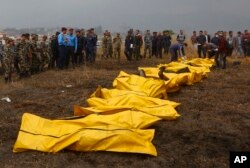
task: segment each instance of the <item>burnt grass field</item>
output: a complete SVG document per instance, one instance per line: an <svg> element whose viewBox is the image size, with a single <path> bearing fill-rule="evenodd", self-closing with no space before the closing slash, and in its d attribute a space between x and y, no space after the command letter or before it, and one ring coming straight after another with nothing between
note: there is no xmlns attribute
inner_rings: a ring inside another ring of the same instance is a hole
<svg viewBox="0 0 250 168"><path fill-rule="evenodd" d="M215 69L210 73L208 78L192 86L185 86L178 92L170 94L168 99L182 103L177 109L181 116L177 121L162 121L152 127L157 130L153 142L156 147L158 152L158 157L152 157L147 155L105 152L95 152L83 153L64 150L56 154L51 154L33 151L20 153L13 153L12 149L17 137L21 122L21 117L24 112L29 112L50 119L54 119L71 116L73 115L73 105L86 105L85 101L96 88L100 85L108 88L112 88L112 82L121 70L131 73L137 73L137 66L154 66L160 63L167 62L165 57L163 60L150 59L129 63L123 60L118 65L115 60L98 60L96 64L74 69L59 71L52 70L32 76L30 79L20 80L16 79L11 85L5 85L2 80L0 83L0 99L7 96L12 100L11 104L0 100L0 167L4 168L21 167L19 168L40 167L77 167L81 168L96 167L137 167L147 167L151 168L158 167L182 168L186 167L195 168L224 168L229 167L229 151L250 151L250 63L250 59L244 59L241 65L234 67L230 61L227 70L219 70ZM73 85L67 89L66 85Z"/></svg>

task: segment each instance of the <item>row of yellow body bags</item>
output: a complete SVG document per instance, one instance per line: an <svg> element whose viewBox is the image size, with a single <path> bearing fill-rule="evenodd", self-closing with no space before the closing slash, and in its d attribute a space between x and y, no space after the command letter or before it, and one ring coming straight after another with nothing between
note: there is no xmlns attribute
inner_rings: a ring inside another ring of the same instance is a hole
<svg viewBox="0 0 250 168"><path fill-rule="evenodd" d="M57 120L49 120L28 113L24 113L20 130L13 151L20 152L31 150L56 153L64 149L79 151L105 151L147 154L157 156L156 148L152 143L155 130L148 128L160 120L176 120L179 116L175 108L180 104L167 100L167 92L173 92L179 90L182 85L190 85L200 81L206 76L213 64L213 60L205 59L194 59L184 63L174 62L153 68L145 67L138 68L144 72L144 77L136 75L131 75L121 71L119 75L113 82L113 89L108 89L100 87L93 93L87 101L88 107L74 106L74 117Z"/></svg>

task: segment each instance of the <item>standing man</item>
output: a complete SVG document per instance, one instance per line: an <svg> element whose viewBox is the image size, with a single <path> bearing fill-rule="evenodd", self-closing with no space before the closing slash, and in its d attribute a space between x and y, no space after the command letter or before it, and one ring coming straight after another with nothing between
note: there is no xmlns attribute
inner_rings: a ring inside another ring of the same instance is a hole
<svg viewBox="0 0 250 168"><path fill-rule="evenodd" d="M107 56L108 58L112 58L113 54L113 50L112 37L110 32L107 32Z"/></svg>
<svg viewBox="0 0 250 168"><path fill-rule="evenodd" d="M77 66L79 66L84 63L84 59L83 55L84 51L84 45L85 41L84 43L84 38L81 34L81 30L77 29L76 31L77 45L77 51L75 55L74 56L74 61Z"/></svg>
<svg viewBox="0 0 250 168"><path fill-rule="evenodd" d="M219 35L219 39L218 52L218 57L220 58L216 58L215 56L216 66L219 67L220 67L220 62L222 63L221 68L224 69L226 68L226 57L227 43L226 39L223 35L223 33L222 31Z"/></svg>
<svg viewBox="0 0 250 168"><path fill-rule="evenodd" d="M147 30L145 35L144 38L144 58L146 58L147 52L148 50L149 58L151 58L152 54L152 37L150 33L150 30Z"/></svg>
<svg viewBox="0 0 250 168"><path fill-rule="evenodd" d="M134 44L134 36L133 36L131 31L128 31L125 41L125 49L124 53L126 56L128 61L131 61L132 59Z"/></svg>
<svg viewBox="0 0 250 168"><path fill-rule="evenodd" d="M114 51L114 56L116 60L117 58L120 63L120 56L121 50L122 40L120 36L120 33L117 33L115 38L113 39Z"/></svg>
<svg viewBox="0 0 250 168"><path fill-rule="evenodd" d="M157 59L158 57L162 59L162 55L163 43L163 37L161 33L162 32L159 32L157 38L157 53L156 55Z"/></svg>
<svg viewBox="0 0 250 168"><path fill-rule="evenodd" d="M233 43L234 39L233 35L233 31L229 31L229 37L227 39L227 45L228 43L227 50L226 56L227 54L227 56L231 56L234 49L233 46L234 48Z"/></svg>
<svg viewBox="0 0 250 168"><path fill-rule="evenodd" d="M4 46L2 42L2 39L0 39L0 63L3 68L3 58Z"/></svg>
<svg viewBox="0 0 250 168"><path fill-rule="evenodd" d="M193 35L191 37L191 43L193 46L194 48L197 43L197 35L196 31L193 31Z"/></svg>
<svg viewBox="0 0 250 168"><path fill-rule="evenodd" d="M45 71L45 67L48 63L49 65L50 60L49 51L49 44L47 42L47 37L45 34L42 38L41 45L40 43L40 48L41 52L40 50L41 60L41 68L40 66L41 71Z"/></svg>
<svg viewBox="0 0 250 168"><path fill-rule="evenodd" d="M108 55L108 50L107 52L108 48L108 34L107 33L109 32L104 32L102 40L102 57L105 58L109 58L107 57Z"/></svg>
<svg viewBox="0 0 250 168"><path fill-rule="evenodd" d="M183 30L180 30L180 34L177 35L177 39L178 43L183 44L184 44L186 38L183 32Z"/></svg>
<svg viewBox="0 0 250 168"><path fill-rule="evenodd" d="M20 67L20 71L19 76L21 78L25 76L28 65L27 66L28 62L28 58L25 52L25 34L22 34L21 37L20 41L17 46L17 53Z"/></svg>
<svg viewBox="0 0 250 168"><path fill-rule="evenodd" d="M206 58L206 52L204 47L203 46L205 43L206 45L206 37L204 35L202 29L199 33L199 35L196 39L198 47L198 55L200 59L201 57L201 52L203 54L203 58Z"/></svg>
<svg viewBox="0 0 250 168"><path fill-rule="evenodd" d="M139 59L141 56L140 51L143 44L143 42L142 38L140 34L140 31L138 30L137 29L135 34L134 41L134 49L135 59L138 60L139 60Z"/></svg>
<svg viewBox="0 0 250 168"><path fill-rule="evenodd" d="M62 31L58 36L59 53L58 66L59 69L64 69L66 57L67 57L67 52L68 52L67 48L69 40L68 40L66 32L67 32L67 28L63 27L62 26Z"/></svg>
<svg viewBox="0 0 250 168"><path fill-rule="evenodd" d="M32 34L31 36L31 40L32 56L32 65L31 72L32 74L39 73L41 69L40 68L42 63L41 54L41 49L38 45L37 43L38 41L38 35L36 34Z"/></svg>
<svg viewBox="0 0 250 168"><path fill-rule="evenodd" d="M177 35L177 40L179 44L183 45L184 43L186 38L183 32L183 30L180 30L180 34ZM184 54L185 56L185 51L184 47L180 48L184 51L182 51Z"/></svg>
<svg viewBox="0 0 250 168"><path fill-rule="evenodd" d="M240 31L237 33L237 37L234 38L233 43L233 47L235 48L236 52L236 58L237 58L239 54L241 58L242 57L244 56L243 45L242 37L242 33Z"/></svg>
<svg viewBox="0 0 250 168"><path fill-rule="evenodd" d="M97 47L98 37L94 30L94 28L91 28L91 33L93 37L94 47L94 63L97 55ZM112 45L112 40L111 43Z"/></svg>
<svg viewBox="0 0 250 168"><path fill-rule="evenodd" d="M157 32L153 32L152 43L152 56L158 57L157 56Z"/></svg>
<svg viewBox="0 0 250 168"><path fill-rule="evenodd" d="M217 32L213 35L215 36L211 39L211 43L215 44L217 47L219 44L219 34L218 36L219 32Z"/></svg>
<svg viewBox="0 0 250 168"><path fill-rule="evenodd" d="M207 32L205 29L204 34L204 35L206 39L206 43L210 43L211 41L211 37Z"/></svg>
<svg viewBox="0 0 250 168"><path fill-rule="evenodd" d="M14 53L12 49L13 45L14 47L14 42L13 40L8 38L6 41L6 45L2 54L3 54L3 61L5 73L4 77L5 83L11 83L12 81L12 74L14 70L13 68L14 60Z"/></svg>
<svg viewBox="0 0 250 168"><path fill-rule="evenodd" d="M192 44L191 50L192 54L195 54L197 52L193 52L197 50L197 35L196 31L193 31L193 33L190 40L191 40L191 44Z"/></svg>
<svg viewBox="0 0 250 168"><path fill-rule="evenodd" d="M58 67L59 50L58 39L58 35L61 33L57 32L56 33L56 34L52 36L50 45L52 54L50 61L50 63L49 68L53 68Z"/></svg>
<svg viewBox="0 0 250 168"><path fill-rule="evenodd" d="M96 39L91 30L88 30L86 38L86 56L87 60L91 63L94 63L95 61L95 51L96 43Z"/></svg>
<svg viewBox="0 0 250 168"><path fill-rule="evenodd" d="M247 28L244 32L244 33L242 37L242 41L244 42L242 42L244 54L244 56L247 56L249 52L250 46L250 33L249 35Z"/></svg>
<svg viewBox="0 0 250 168"><path fill-rule="evenodd" d="M19 59L20 70L20 74L19 75L20 79L26 77L30 76L31 65L32 61L32 54L31 45L29 39L29 34L22 34L21 39L21 41L17 51L18 51Z"/></svg>
<svg viewBox="0 0 250 168"><path fill-rule="evenodd" d="M66 57L66 61L65 65L67 69L68 68L70 60L71 58L72 62L73 70L75 67L77 62L76 55L75 55L77 51L77 46L78 48L77 43L78 45L77 38L74 34L73 35L74 30L75 29L71 28L69 29L69 33L67 37L68 39L67 47L68 49L68 53Z"/></svg>
<svg viewBox="0 0 250 168"><path fill-rule="evenodd" d="M163 42L164 54L168 54L169 50L169 48L171 45L171 37L169 33L169 31L164 31L163 34Z"/></svg>

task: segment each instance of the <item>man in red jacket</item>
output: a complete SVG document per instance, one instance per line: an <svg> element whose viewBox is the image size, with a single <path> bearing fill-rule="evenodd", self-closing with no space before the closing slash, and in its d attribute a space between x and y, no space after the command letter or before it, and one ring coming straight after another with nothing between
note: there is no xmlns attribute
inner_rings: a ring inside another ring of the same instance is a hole
<svg viewBox="0 0 250 168"><path fill-rule="evenodd" d="M215 57L216 65L219 69L220 65L220 63L222 63L222 67L220 68L225 69L226 67L226 59L227 43L225 36L224 38L222 31L219 35L219 39L218 52L218 56Z"/></svg>

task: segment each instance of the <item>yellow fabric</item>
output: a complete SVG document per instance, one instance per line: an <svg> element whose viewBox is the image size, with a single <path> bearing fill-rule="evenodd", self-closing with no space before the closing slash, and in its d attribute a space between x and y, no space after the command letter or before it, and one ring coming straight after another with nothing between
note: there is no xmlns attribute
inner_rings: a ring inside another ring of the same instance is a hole
<svg viewBox="0 0 250 168"><path fill-rule="evenodd" d="M187 64L194 66L203 67L207 67L211 68L214 64L214 62L215 64L214 59L210 59L206 58L206 59L201 58L198 58L194 59L187 61Z"/></svg>
<svg viewBox="0 0 250 168"><path fill-rule="evenodd" d="M159 78L158 74L160 70L158 69L161 67L165 67L163 74L167 80L166 82L165 80L165 88L167 92L175 92L179 90L182 85L191 85L197 82L199 82L204 78L208 76L206 75L210 72L210 68L214 65L214 60L210 59L202 59L198 58L188 61L184 62L186 63L178 62L172 62L168 64L162 64L158 65L158 68L153 68L141 67L137 68L140 70L144 70L145 73L147 77Z"/></svg>
<svg viewBox="0 0 250 168"><path fill-rule="evenodd" d="M174 92L179 90L182 85L191 85L202 80L210 72L210 68L214 65L214 61L209 59L194 59L183 62L174 62L167 64L162 64L157 67L140 67L139 69L144 71L147 77L143 77L135 75L131 75L121 71L119 75L113 82L114 89L107 89L99 87L87 100L88 107L74 106L74 112L75 116L81 116L81 118L70 118L58 120L52 120L44 119L40 117L25 113L22 119L22 123L17 140L14 146L13 152L20 152L28 150L34 150L46 152L58 152L63 149L67 149L77 151L109 151L118 152L141 153L156 156L156 150L151 141L154 136L154 130L144 130L162 119L167 120L172 120L176 119L180 116L175 109L180 104L167 100L167 92ZM165 81L159 78L159 67L165 67L163 74Z"/></svg>
<svg viewBox="0 0 250 168"><path fill-rule="evenodd" d="M142 96L134 94L130 94L130 92L129 91L127 95L124 91L123 93L125 94L118 94L115 96L115 93L119 93L115 89L113 90L101 89L99 88L92 96L92 97L87 100L87 103L90 108L83 108L75 107L75 115L87 115L95 113L108 114L113 114L126 110L130 110L143 112L166 120L173 120L179 117L179 115L175 109L179 104L180 103L172 102L172 101L155 98ZM114 96L113 98L109 98L103 99L104 98L93 97L93 95L98 95L101 97L109 97L110 95Z"/></svg>
<svg viewBox="0 0 250 168"><path fill-rule="evenodd" d="M113 85L116 89L123 90L127 90L137 92L140 94L145 94L149 97L162 98L167 98L164 81L157 79L150 78L146 78L136 75L129 75L122 71L116 79L114 80Z"/></svg>
<svg viewBox="0 0 250 168"><path fill-rule="evenodd" d="M99 120L109 116L101 116L101 118L96 121L96 115L90 115L87 119L63 120L48 120L31 114L25 113L22 118L22 122L18 137L13 150L15 152L22 152L28 150L33 150L56 153L65 148L77 151L103 151L122 152L141 153L156 156L157 153L155 148L151 142L154 136L154 130L131 129L117 126L116 125L122 125L139 126L137 121L132 121L134 119L138 119L137 117L130 119L123 119L119 117L120 120L110 122L115 122L114 126L104 122L109 119L102 121ZM126 112L133 116L138 114L131 112ZM120 121L126 120L125 124ZM129 123L129 121L133 122Z"/></svg>
<svg viewBox="0 0 250 168"><path fill-rule="evenodd" d="M143 92L139 92L127 90L110 89L108 89L104 88L103 89L100 85L96 90L90 97L90 98L94 97L103 98L105 99L112 98L120 96L128 95L133 94L135 95L146 96L147 98L147 94Z"/></svg>

